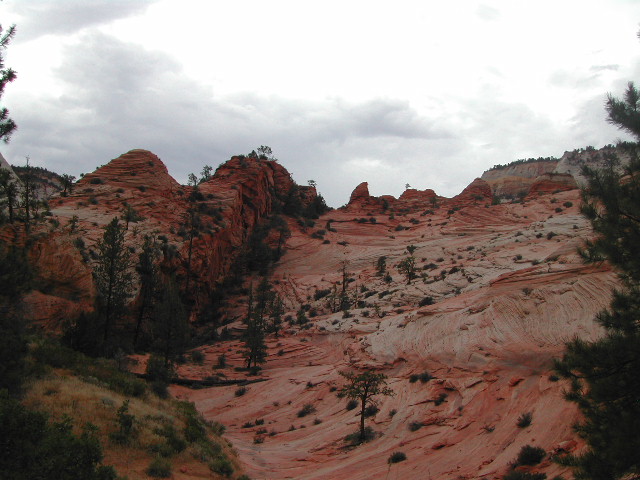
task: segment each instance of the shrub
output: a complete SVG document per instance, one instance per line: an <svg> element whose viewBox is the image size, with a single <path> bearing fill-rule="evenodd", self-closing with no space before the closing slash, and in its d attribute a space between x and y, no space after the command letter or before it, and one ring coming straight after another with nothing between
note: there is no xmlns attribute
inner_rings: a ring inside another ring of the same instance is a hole
<svg viewBox="0 0 640 480"><path fill-rule="evenodd" d="M305 416L315 412L316 411L315 407L311 404L308 403L304 405L302 409L298 411L297 416L301 418Z"/></svg>
<svg viewBox="0 0 640 480"><path fill-rule="evenodd" d="M518 417L516 424L519 428L525 428L530 425L531 425L532 421L532 412L525 412Z"/></svg>
<svg viewBox="0 0 640 480"><path fill-rule="evenodd" d="M347 403L345 408L348 411L355 409L358 405L358 401L355 399L350 399Z"/></svg>
<svg viewBox="0 0 640 480"><path fill-rule="evenodd" d="M171 463L167 459L160 457L156 457L150 464L146 471L149 476L157 478L169 478L171 475Z"/></svg>
<svg viewBox="0 0 640 480"><path fill-rule="evenodd" d="M102 184L104 183L102 179L98 177L94 177L96 178L92 178L89 183L92 184Z"/></svg>
<svg viewBox="0 0 640 480"><path fill-rule="evenodd" d="M245 387L238 387L240 388L236 389L234 393L236 397L239 397L245 395L247 391L247 388Z"/></svg>
<svg viewBox="0 0 640 480"><path fill-rule="evenodd" d="M530 445L527 445L522 447L517 457L516 462L517 465L536 465L540 463L546 454L545 450L539 447L534 447Z"/></svg>
<svg viewBox="0 0 640 480"><path fill-rule="evenodd" d="M132 437L135 435L135 416L128 413L129 404L129 400L124 400L117 412L117 418L116 422L118 427L118 430L111 433L110 438L113 442L122 445L127 445Z"/></svg>
<svg viewBox="0 0 640 480"><path fill-rule="evenodd" d="M446 399L448 395L445 393L440 393L436 399L434 400L434 404L437 406L443 403Z"/></svg>
<svg viewBox="0 0 640 480"><path fill-rule="evenodd" d="M426 371L423 372L418 375L418 376L421 383L425 383L432 379L433 377Z"/></svg>
<svg viewBox="0 0 640 480"><path fill-rule="evenodd" d="M402 452L398 451L399 452L395 452L388 458L387 463L390 464L398 463L407 459L406 454Z"/></svg>
<svg viewBox="0 0 640 480"><path fill-rule="evenodd" d="M569 208L573 206L573 203L569 201L565 202L564 201L563 206L565 206L567 208Z"/></svg>
<svg viewBox="0 0 640 480"><path fill-rule="evenodd" d="M544 480L548 477L543 473L534 473L524 472L512 471L503 477L503 480Z"/></svg>
<svg viewBox="0 0 640 480"><path fill-rule="evenodd" d="M546 237L548 241L549 240L551 239L558 234L554 233L556 232L551 231L549 232L548 232Z"/></svg>
<svg viewBox="0 0 640 480"><path fill-rule="evenodd" d="M234 470L233 466L229 460L225 457L219 457L214 460L210 463L209 468L215 473L229 477L233 474Z"/></svg>
<svg viewBox="0 0 640 480"><path fill-rule="evenodd" d="M367 426L364 433L364 439L361 439L360 432L359 430L353 433L346 436L345 438L345 442L352 446L359 445L364 442L367 442L375 438L375 433L371 427Z"/></svg>
<svg viewBox="0 0 640 480"><path fill-rule="evenodd" d="M374 416L378 413L379 409L377 405L371 404L365 408L365 417L369 417Z"/></svg>
<svg viewBox="0 0 640 480"><path fill-rule="evenodd" d="M433 297L429 296L427 296L420 300L419 305L421 307L430 305L434 304L434 300Z"/></svg>
<svg viewBox="0 0 640 480"><path fill-rule="evenodd" d="M414 432L418 430L424 426L425 425L421 422L419 421L413 421L409 424L408 429L412 432Z"/></svg>
<svg viewBox="0 0 640 480"><path fill-rule="evenodd" d="M193 350L191 353L191 358L194 363L201 364L204 362L205 357L202 351L198 350Z"/></svg>

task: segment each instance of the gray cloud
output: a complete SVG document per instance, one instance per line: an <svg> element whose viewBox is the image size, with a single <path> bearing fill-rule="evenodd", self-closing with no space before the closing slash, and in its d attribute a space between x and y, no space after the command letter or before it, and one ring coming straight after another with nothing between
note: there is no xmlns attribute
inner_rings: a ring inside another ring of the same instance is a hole
<svg viewBox="0 0 640 480"><path fill-rule="evenodd" d="M12 111L20 127L7 151L10 161L20 163L20 158L29 154L35 164L43 164L56 171L76 174L87 171L132 148L147 148L160 156L179 180L184 180L189 171L199 171L205 163L215 166L234 154L247 152L261 144L269 144L300 183L315 177L331 204L344 203L355 184L345 178L336 183L336 173L348 168L350 159L367 158L371 161L393 163L396 169L409 161L404 157L413 144L417 151L427 149L425 144L453 137L450 131L433 120L422 117L405 100L379 99L358 103L335 99L320 102L302 101L246 93L221 97L186 77L178 63L164 54L148 50L93 31L86 34L64 53L64 63L55 71L65 88L59 97L33 97L13 98Z"/></svg>
<svg viewBox="0 0 640 480"><path fill-rule="evenodd" d="M64 87L61 95L13 97L12 116L20 126L4 153L9 162L19 165L26 154L37 164L61 173L84 173L133 148L147 148L161 157L177 180L185 183L188 172L199 172L205 163L215 167L233 154L246 153L259 145L270 145L279 159L299 183L314 179L332 207L345 203L356 184L368 180L372 195L401 194L406 182L419 189L432 188L442 195L454 196L489 166L521 158L554 155L591 144L597 147L614 141L620 134L604 122L603 95L586 103L570 125L559 124L524 104L500 101L500 92L489 89L476 99L444 99L425 116L402 99L379 98L355 103L338 98L312 101L245 93L221 96L185 76L180 64L171 57L94 31L85 33L76 44L68 46L56 74ZM619 92L624 91L625 83L621 82Z"/></svg>
<svg viewBox="0 0 640 480"><path fill-rule="evenodd" d="M106 24L114 20L127 17L142 12L157 0L63 0L30 0L26 2L13 2L9 6L13 12L25 18L19 23L20 35L16 38L16 42L27 41L48 34L71 34L87 27Z"/></svg>
<svg viewBox="0 0 640 480"><path fill-rule="evenodd" d="M485 21L490 21L497 20L501 16L500 11L490 6L484 4L480 4L477 8L475 12L477 16L481 19Z"/></svg>

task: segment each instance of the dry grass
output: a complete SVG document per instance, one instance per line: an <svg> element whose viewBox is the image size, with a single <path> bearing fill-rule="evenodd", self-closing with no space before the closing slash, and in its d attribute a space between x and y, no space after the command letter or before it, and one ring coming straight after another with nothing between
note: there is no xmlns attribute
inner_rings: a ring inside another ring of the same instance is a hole
<svg viewBox="0 0 640 480"><path fill-rule="evenodd" d="M67 416L72 418L77 434L85 423L91 423L97 426L105 457L103 463L115 467L119 476L126 476L129 480L149 478L145 471L156 455L157 446L167 443L166 437L156 432L167 426L172 426L181 436L186 424L186 415L175 400L158 398L154 395L148 395L143 398L128 398L123 395L107 389L100 385L69 375L62 375L58 372L41 379L29 382L23 404L27 407L48 412L52 420L59 420ZM194 478L227 478L212 473L207 463L207 457L202 452L202 446L188 443L183 451L170 456L170 460L173 465L173 478L187 479ZM128 413L135 417L134 432L124 446L113 441L109 436L119 431L117 410L129 399ZM208 437L213 450L220 451L231 460L237 473L239 467L234 453L225 440L208 432Z"/></svg>

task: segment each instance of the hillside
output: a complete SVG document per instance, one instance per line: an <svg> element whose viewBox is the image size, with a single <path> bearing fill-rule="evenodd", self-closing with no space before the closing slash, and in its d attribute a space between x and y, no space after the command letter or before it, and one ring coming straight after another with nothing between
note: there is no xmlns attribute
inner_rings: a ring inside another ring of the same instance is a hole
<svg viewBox="0 0 640 480"><path fill-rule="evenodd" d="M608 302L617 278L606 264L585 266L575 251L592 234L588 222L579 214L580 194L574 172L559 164L526 163L487 172L454 198L444 198L432 190L407 189L400 198L370 196L366 182L356 187L346 207L324 213L314 187L297 187L284 167L271 159L234 156L197 185L183 186L171 178L163 162L148 150L132 150L78 180L69 196L54 196L50 202L52 216L26 233L18 223L2 227L1 238L25 246L34 269L34 288L24 297L25 318L49 332L60 332L83 313L90 314L95 307L96 287L93 273L104 228L115 216L122 217L126 247L138 259L146 235L158 240L160 274L177 282L203 362L177 365L179 378L205 381L198 390L174 383L170 392L179 399L192 401L207 420L221 421L250 478L278 479L442 478L502 478L523 445L542 447L548 455L535 470L552 476L564 471L550 460L551 453L580 449L570 425L578 418L576 409L562 398L563 385L552 373L552 359L562 353L565 342L575 336L594 339L601 333L593 318ZM259 372L247 372L242 339L250 297L264 275L284 302L282 331L267 335L267 361ZM379 398L378 411L367 420L376 438L355 448L343 440L357 428L358 417L336 393L344 381L339 371L371 369L386 375L395 396ZM137 372L145 371L145 349L130 341L143 297L140 268L135 268L129 316L117 325L124 350L139 349ZM516 176L521 201L504 202L505 188ZM573 167L592 158L592 152L576 152L571 158ZM386 464L393 452L406 453L407 461ZM401 270L410 256L415 265L412 279ZM532 423L521 428L515 424L530 412ZM150 319L147 335L154 337Z"/></svg>

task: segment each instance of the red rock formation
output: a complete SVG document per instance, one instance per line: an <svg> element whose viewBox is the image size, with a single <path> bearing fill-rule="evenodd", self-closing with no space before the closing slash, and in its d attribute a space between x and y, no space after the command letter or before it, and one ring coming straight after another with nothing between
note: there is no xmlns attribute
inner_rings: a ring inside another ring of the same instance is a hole
<svg viewBox="0 0 640 480"><path fill-rule="evenodd" d="M559 161L538 161L536 162L520 163L514 164L501 168L485 171L481 177L484 180L490 185L493 195L503 197L515 198L522 194L526 193L534 182L536 178L543 174L553 172Z"/></svg>
<svg viewBox="0 0 640 480"><path fill-rule="evenodd" d="M578 188L576 180L571 174L555 173L547 173L537 178L530 188L528 196L548 194L575 189Z"/></svg>
<svg viewBox="0 0 640 480"><path fill-rule="evenodd" d="M466 187L460 194L447 201L446 205L450 207L457 207L482 204L491 203L493 197L491 188L488 183L480 178L476 178L473 182Z"/></svg>

